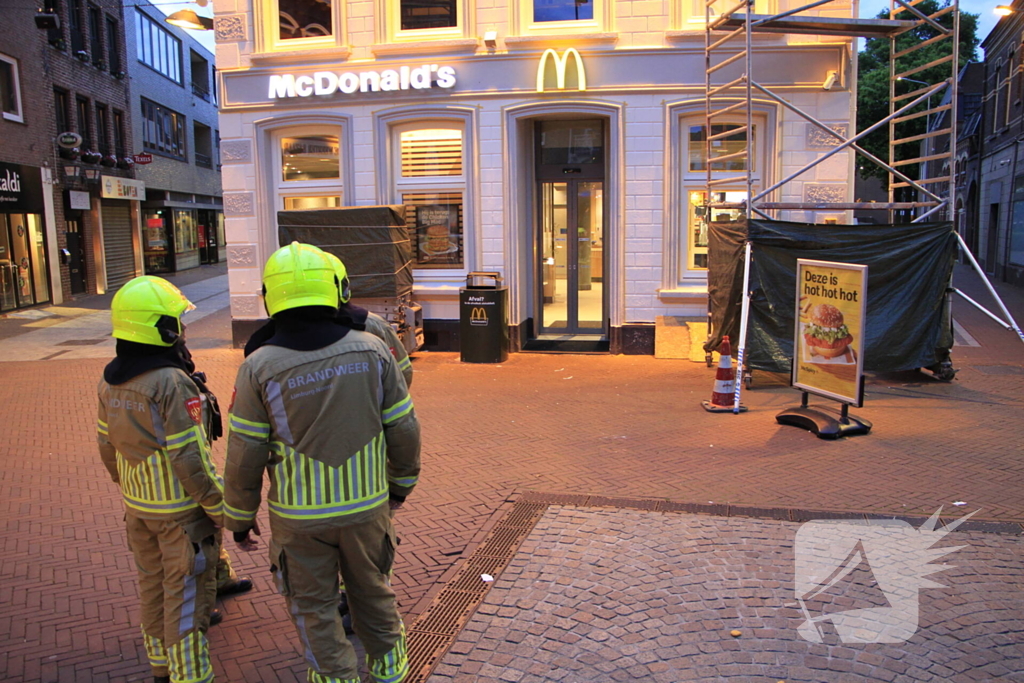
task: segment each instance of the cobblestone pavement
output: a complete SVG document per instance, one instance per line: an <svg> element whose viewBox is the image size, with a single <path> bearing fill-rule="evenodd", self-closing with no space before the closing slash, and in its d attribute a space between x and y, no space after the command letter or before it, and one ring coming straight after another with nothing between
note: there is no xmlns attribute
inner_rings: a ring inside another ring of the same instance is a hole
<svg viewBox="0 0 1024 683"><path fill-rule="evenodd" d="M961 370L955 383L941 383L919 372L869 379L865 408L852 411L875 422L871 435L831 443L774 421L775 413L800 401L782 378L757 373L743 401L751 410L741 416L707 414L699 405L711 392L715 372L699 364L634 356L517 354L501 365L462 364L453 353L416 353L413 394L424 431L423 481L396 520L401 542L394 583L409 622L422 612L473 549L473 540L504 501L529 491L618 496L730 505L928 515L940 505L963 500L981 519L1024 522L1024 344L966 306L957 306L957 320L977 346L957 346L953 358ZM0 377L6 390L0 411L4 441L0 452L0 681L139 681L149 677L139 633L134 570L124 539L122 502L97 457L95 445L95 388L106 358L13 360L18 340L32 350L31 332L8 338L0 355ZM261 552L235 557L240 572L254 576L256 590L224 602L225 622L210 632L217 680L276 683L305 680L304 666L281 599L272 589L263 541ZM226 307L206 312L188 328L189 343L217 395L229 397L242 352L227 348L231 325ZM1024 319L1024 295L1007 288L1007 299L1019 321ZM981 567L1003 572L995 555ZM216 442L214 459L223 462L224 441Z"/></svg>
<svg viewBox="0 0 1024 683"><path fill-rule="evenodd" d="M794 601L794 541L799 525L791 522L631 510L599 510L552 506L542 517L428 681L432 683L515 683L625 681L672 683L719 681L765 682L966 681L1024 680L1024 540L996 533L956 532L938 546L965 546L944 559L952 568L933 577L948 587L922 590L919 613L899 614L920 627L905 644L844 644L826 620L820 644L803 639L797 631L806 618ZM829 613L890 606L879 585L892 585L892 576L876 584L866 562L808 605L813 614L828 596ZM897 578L914 580L917 567L909 566Z"/></svg>

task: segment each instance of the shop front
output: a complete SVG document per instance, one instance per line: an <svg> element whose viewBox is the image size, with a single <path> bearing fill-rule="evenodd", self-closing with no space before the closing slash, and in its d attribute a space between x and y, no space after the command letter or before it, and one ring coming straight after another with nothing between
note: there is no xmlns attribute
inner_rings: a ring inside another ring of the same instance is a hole
<svg viewBox="0 0 1024 683"><path fill-rule="evenodd" d="M4 312L50 302L51 297L47 243L44 220L45 210L40 168L14 164L0 163L0 312Z"/></svg>
<svg viewBox="0 0 1024 683"><path fill-rule="evenodd" d="M514 50L456 56L409 57L409 51L380 51L373 62L288 64L284 57L223 73L222 128L238 132L224 141L224 198L234 337L241 342L261 321L260 268L278 244L277 215L279 211L381 204L404 204L413 244L414 297L423 306L426 347L443 350L458 346L458 291L471 271L500 272L509 288L509 319L513 350L607 350L618 353L653 353L654 324L657 316L707 317L707 221L744 219L742 211L717 209L714 217L705 214L708 173L714 178L715 201L743 202L748 168L752 164L755 191L769 186L822 150L808 123L772 100L755 100L748 130L746 118L724 116L706 130L702 43L694 33L692 49L678 45L619 50L597 38L586 48L547 47L543 41L509 43ZM773 76L765 81L820 104L818 115L831 125L850 126L853 101L848 90L823 91L821 84L828 70L842 70L848 56L841 45L780 45L764 60ZM840 155L799 192L844 191L853 163ZM779 201L800 199L785 189L776 193ZM749 159L736 151L750 147Z"/></svg>
<svg viewBox="0 0 1024 683"><path fill-rule="evenodd" d="M154 202L148 202L143 209L144 248L145 269L147 274L155 274L175 272L222 261L224 248L224 227L222 211L210 209L178 208L166 206L170 202L159 202L160 208L153 208Z"/></svg>
<svg viewBox="0 0 1024 683"><path fill-rule="evenodd" d="M113 176L101 176L100 210L104 269L105 273L106 291L114 290L142 272L138 231L136 227L138 204L145 196L145 184L141 181Z"/></svg>

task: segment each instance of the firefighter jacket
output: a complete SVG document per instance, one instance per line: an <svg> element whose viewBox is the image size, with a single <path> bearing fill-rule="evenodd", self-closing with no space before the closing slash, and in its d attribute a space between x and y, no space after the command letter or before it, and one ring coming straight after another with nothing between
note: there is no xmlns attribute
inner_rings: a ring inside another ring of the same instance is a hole
<svg viewBox="0 0 1024 683"><path fill-rule="evenodd" d="M241 533L251 528L261 501L263 471L267 470L270 481L268 502L274 527L305 533L314 528L327 528L360 523L372 517L372 510L386 503L390 495L407 496L415 486L420 468L420 431L413 404L393 356L381 340L367 332L351 330L336 342L312 351L299 351L273 345L262 346L244 361L239 370L229 416L225 498L226 528Z"/></svg>
<svg viewBox="0 0 1024 683"><path fill-rule="evenodd" d="M413 373L412 364L405 347L392 326L382 317L369 311L365 321L365 330L384 341L396 359L398 367L406 383L407 387L411 388Z"/></svg>
<svg viewBox="0 0 1024 683"><path fill-rule="evenodd" d="M172 519L187 523L202 519L204 515L219 525L223 520L223 485L211 460L203 416L209 409L197 386L182 369L174 367L161 367L141 374L121 384L112 385L102 379L99 384L98 441L102 461L121 490L128 513L139 518L164 520Z"/></svg>

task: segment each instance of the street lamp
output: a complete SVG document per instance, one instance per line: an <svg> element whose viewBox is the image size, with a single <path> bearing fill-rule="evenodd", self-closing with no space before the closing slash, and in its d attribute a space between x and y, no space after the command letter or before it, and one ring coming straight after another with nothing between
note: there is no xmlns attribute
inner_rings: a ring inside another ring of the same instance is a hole
<svg viewBox="0 0 1024 683"><path fill-rule="evenodd" d="M211 18L199 16L194 10L188 9L184 9L173 13L164 19L168 23L183 28L193 30L213 30L213 21Z"/></svg>
<svg viewBox="0 0 1024 683"><path fill-rule="evenodd" d="M1011 6L1007 5L997 5L993 11L995 15L1002 16L1008 16L1014 13L1014 11Z"/></svg>

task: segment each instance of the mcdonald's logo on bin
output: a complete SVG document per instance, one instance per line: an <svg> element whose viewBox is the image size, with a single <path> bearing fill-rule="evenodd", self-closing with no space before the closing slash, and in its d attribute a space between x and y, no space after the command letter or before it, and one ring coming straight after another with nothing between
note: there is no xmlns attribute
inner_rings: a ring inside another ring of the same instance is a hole
<svg viewBox="0 0 1024 683"><path fill-rule="evenodd" d="M475 307L471 310L470 319L470 325L488 325L488 318L486 309L482 307Z"/></svg>
<svg viewBox="0 0 1024 683"><path fill-rule="evenodd" d="M547 74L547 67L549 59L553 61L555 73L555 88L561 90L566 89L566 73L570 55L574 59L576 74L577 90L586 91L586 76L582 58L576 49L570 47L563 52L561 56L553 49L546 49L541 58L537 73L537 92L545 92L545 85L548 81Z"/></svg>

